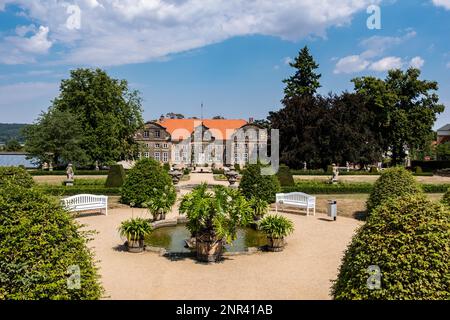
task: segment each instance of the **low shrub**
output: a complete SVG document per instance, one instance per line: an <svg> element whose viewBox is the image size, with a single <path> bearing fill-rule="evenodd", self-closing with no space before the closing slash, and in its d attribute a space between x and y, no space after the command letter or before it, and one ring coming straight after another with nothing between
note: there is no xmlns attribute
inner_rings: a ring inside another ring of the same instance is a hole
<svg viewBox="0 0 450 320"><path fill-rule="evenodd" d="M122 165L120 164L116 164L118 165L114 165L110 166L110 170L109 170L107 179L105 185L105 187L121 187L124 183L126 176L125 171Z"/></svg>
<svg viewBox="0 0 450 320"><path fill-rule="evenodd" d="M62 170L46 171L48 170L31 170L27 171L29 172L31 176L44 176L51 175L60 176L64 176L66 175L66 171ZM75 177L77 176L86 175L108 175L109 170L97 170L99 171L93 170L76 170Z"/></svg>
<svg viewBox="0 0 450 320"><path fill-rule="evenodd" d="M136 162L135 166L131 169L129 171L124 184L121 189L121 202L127 204L134 203L136 207L142 207L144 203L151 201L156 198L163 197L163 192L172 206L175 202L176 198L176 192L173 186L172 180L168 172L163 169L159 162L149 158L144 158ZM168 191L164 189L168 187Z"/></svg>
<svg viewBox="0 0 450 320"><path fill-rule="evenodd" d="M374 184L368 183L346 183L340 182L336 184L332 184L321 181L307 180L302 180L296 182L295 186L281 188L283 193L294 192L303 192L311 194L347 194L370 193L374 190ZM444 193L450 188L450 184L419 184L420 188L426 193Z"/></svg>
<svg viewBox="0 0 450 320"><path fill-rule="evenodd" d="M367 202L367 210L369 213L377 206L387 199L395 198L402 195L418 193L422 191L418 184L410 172L401 167L393 167L384 171L375 183L372 191Z"/></svg>
<svg viewBox="0 0 450 320"><path fill-rule="evenodd" d="M220 169L214 168L213 170L212 168L212 173L218 175L222 174L223 176L224 172L224 169Z"/></svg>
<svg viewBox="0 0 450 320"><path fill-rule="evenodd" d="M261 170L262 166L259 164L249 164L243 171L242 177L239 184L239 188L244 196L249 200L253 198L258 198L266 201L269 203L275 202L275 194L281 190L279 181L276 175L262 175Z"/></svg>
<svg viewBox="0 0 450 320"><path fill-rule="evenodd" d="M18 167L0 167L0 186L4 184L9 183L20 186L28 188L33 186L34 184L33 178L31 176L24 168Z"/></svg>
<svg viewBox="0 0 450 320"><path fill-rule="evenodd" d="M97 299L101 297L102 292L92 252L87 248L88 234L80 230L80 227L55 199L43 194L36 188L29 189L14 185L0 187L0 300L7 299L22 300L46 299L69 300ZM81 286L68 287L69 277L79 270Z"/></svg>
<svg viewBox="0 0 450 320"><path fill-rule="evenodd" d="M67 196L79 194L83 194L106 195L120 195L121 191L121 188L107 188L102 185L101 186L89 185L78 185L80 186L75 185L70 187L55 185L39 185L35 187L35 188L46 194L50 195L59 196Z"/></svg>
<svg viewBox="0 0 450 320"><path fill-rule="evenodd" d="M346 300L374 299L391 300L426 300L439 299L446 300L450 299L450 275L449 271L450 251L450 210L441 205L430 201L422 194L409 194L399 198L386 200L374 209L364 225L357 231L345 253L337 278L332 287L332 294L335 299Z"/></svg>

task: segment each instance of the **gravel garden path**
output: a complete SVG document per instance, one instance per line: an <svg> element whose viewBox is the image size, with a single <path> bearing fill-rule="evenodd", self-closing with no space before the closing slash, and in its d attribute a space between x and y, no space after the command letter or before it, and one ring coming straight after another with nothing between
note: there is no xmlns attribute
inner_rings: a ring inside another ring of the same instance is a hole
<svg viewBox="0 0 450 320"><path fill-rule="evenodd" d="M361 222L351 218L338 217L338 221L330 221L326 215L322 214L307 217L301 214L284 213L295 223L295 232L287 238L288 245L283 252L273 253L263 252L247 255L229 256L221 263L206 265L189 258L178 260L171 260L156 253L148 252L134 254L123 251L122 245L124 240L119 237L117 230L120 222L133 216L151 217L143 210L120 207L109 210L108 216L94 214L77 217L78 221L85 225L85 229L94 230L98 232L90 243L98 260L102 283L105 289L105 299L319 299L331 299L329 295L331 280L335 279L342 255L353 234ZM166 218L172 218L178 215L176 207Z"/></svg>

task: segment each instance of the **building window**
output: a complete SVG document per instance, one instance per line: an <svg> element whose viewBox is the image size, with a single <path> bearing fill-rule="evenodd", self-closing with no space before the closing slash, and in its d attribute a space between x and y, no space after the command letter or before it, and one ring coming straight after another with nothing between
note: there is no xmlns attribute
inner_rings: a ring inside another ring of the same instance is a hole
<svg viewBox="0 0 450 320"><path fill-rule="evenodd" d="M154 155L155 160L160 161L161 160L160 157L160 152L155 152Z"/></svg>
<svg viewBox="0 0 450 320"><path fill-rule="evenodd" d="M143 134L144 136L144 138L148 138L149 136L149 131L145 130Z"/></svg>
<svg viewBox="0 0 450 320"><path fill-rule="evenodd" d="M168 152L163 152L163 162L168 162Z"/></svg>
<svg viewBox="0 0 450 320"><path fill-rule="evenodd" d="M140 151L138 154L138 155L139 160L142 156L142 153Z"/></svg>
<svg viewBox="0 0 450 320"><path fill-rule="evenodd" d="M159 143L155 143L155 148L160 148L160 144Z"/></svg>
<svg viewBox="0 0 450 320"><path fill-rule="evenodd" d="M149 152L145 152L144 155L145 158L149 158Z"/></svg>
<svg viewBox="0 0 450 320"><path fill-rule="evenodd" d="M243 156L244 161L247 163L248 161L248 153L244 153Z"/></svg>
<svg viewBox="0 0 450 320"><path fill-rule="evenodd" d="M164 143L163 146L164 149L167 149L168 148L168 144L166 143Z"/></svg>
<svg viewBox="0 0 450 320"><path fill-rule="evenodd" d="M155 130L155 136L156 138L160 138L160 130Z"/></svg>

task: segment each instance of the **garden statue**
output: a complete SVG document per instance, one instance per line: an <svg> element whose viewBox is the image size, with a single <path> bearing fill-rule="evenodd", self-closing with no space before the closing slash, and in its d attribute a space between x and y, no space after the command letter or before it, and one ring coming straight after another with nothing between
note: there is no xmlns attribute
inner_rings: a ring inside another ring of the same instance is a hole
<svg viewBox="0 0 450 320"><path fill-rule="evenodd" d="M49 171L53 171L53 165L51 161L49 163L48 169Z"/></svg>
<svg viewBox="0 0 450 320"><path fill-rule="evenodd" d="M100 169L98 163L98 161L95 161L95 171L99 171Z"/></svg>
<svg viewBox="0 0 450 320"><path fill-rule="evenodd" d="M338 182L339 171L339 167L333 164L333 174L331 179L331 183L335 184L336 183Z"/></svg>
<svg viewBox="0 0 450 320"><path fill-rule="evenodd" d="M307 168L307 163L305 160L303 163L303 170L305 170L306 172Z"/></svg>
<svg viewBox="0 0 450 320"><path fill-rule="evenodd" d="M66 172L67 180L65 181L65 185L68 186L73 186L74 177L74 173L73 169L72 164L69 163L67 167Z"/></svg>
<svg viewBox="0 0 450 320"><path fill-rule="evenodd" d="M346 169L348 173L350 170L350 164L347 160L346 165Z"/></svg>
<svg viewBox="0 0 450 320"><path fill-rule="evenodd" d="M226 177L231 187L232 186L233 186L237 180L238 173L236 171L232 170L225 172Z"/></svg>

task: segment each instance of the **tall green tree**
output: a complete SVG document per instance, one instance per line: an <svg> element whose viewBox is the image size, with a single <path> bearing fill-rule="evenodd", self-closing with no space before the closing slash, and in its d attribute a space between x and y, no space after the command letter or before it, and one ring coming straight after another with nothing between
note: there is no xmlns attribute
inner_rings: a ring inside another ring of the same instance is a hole
<svg viewBox="0 0 450 320"><path fill-rule="evenodd" d="M85 151L82 146L83 134L83 130L80 121L77 116L68 111L63 111L53 108L49 108L48 112L43 112L39 117L35 123L24 128L23 131L26 141L25 146L25 151L29 153L31 158L37 159L42 163L51 161L54 165L63 165L71 162L78 165L83 165L88 163L89 159Z"/></svg>
<svg viewBox="0 0 450 320"><path fill-rule="evenodd" d="M353 79L356 92L365 96L367 105L370 110L377 114L376 124L382 136L385 151L391 153L392 162L394 165L403 163L408 151L424 149L429 141L429 137L432 132L432 127L438 114L444 111L444 105L439 103L439 98L436 92L438 88L438 83L434 81L420 80L420 70L413 68L403 71L398 69L389 71L385 80L372 77L364 77Z"/></svg>
<svg viewBox="0 0 450 320"><path fill-rule="evenodd" d="M7 141L5 145L5 151L9 151L12 152L16 151L20 151L22 150L22 146L18 140L14 139L11 139Z"/></svg>
<svg viewBox="0 0 450 320"><path fill-rule="evenodd" d="M318 88L322 87L319 82L321 75L316 72L316 70L319 66L311 55L307 46L305 46L294 60L294 61L289 63L290 66L296 69L295 73L290 77L283 81L286 85L284 91L285 95L285 99L289 99L298 96L310 96L315 94Z"/></svg>
<svg viewBox="0 0 450 320"><path fill-rule="evenodd" d="M70 78L62 81L59 95L53 102L53 108L63 112L69 112L78 116L83 132L81 146L86 153L91 163L97 162L107 164L131 157L136 148L136 143L132 137L143 124L142 113L142 100L138 91L129 90L127 80L119 80L111 78L106 72L100 69L78 69L71 71Z"/></svg>

